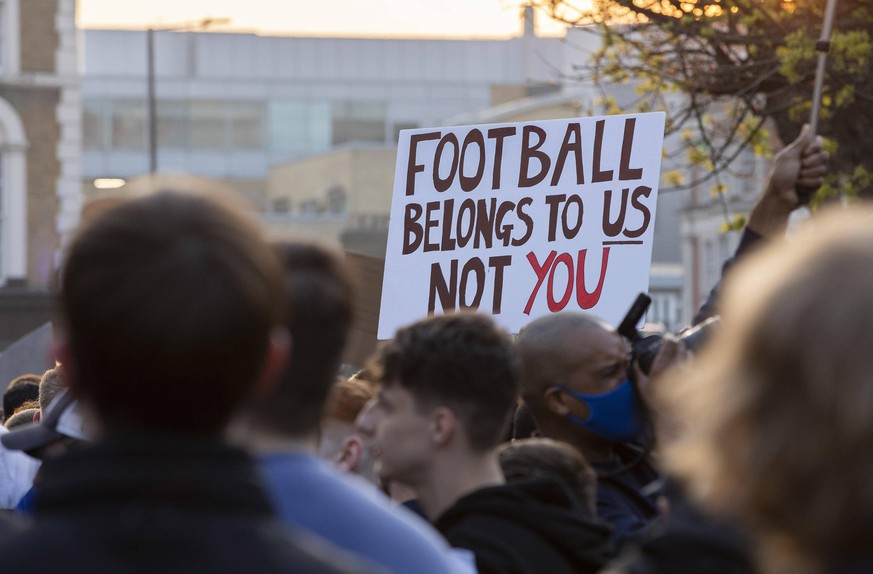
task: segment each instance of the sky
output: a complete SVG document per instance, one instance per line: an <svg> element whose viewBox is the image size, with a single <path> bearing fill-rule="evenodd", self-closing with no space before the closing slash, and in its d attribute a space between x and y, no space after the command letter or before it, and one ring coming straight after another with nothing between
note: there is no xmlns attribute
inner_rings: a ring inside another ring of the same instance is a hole
<svg viewBox="0 0 873 574"><path fill-rule="evenodd" d="M370 36L463 38L508 37L520 34L520 0L78 0L78 23L82 28L142 28L147 26L172 25L200 21L207 17L231 19L228 25L213 27L217 31L240 31L273 34L323 36ZM561 35L563 27L540 14L538 18L538 32L543 35Z"/></svg>

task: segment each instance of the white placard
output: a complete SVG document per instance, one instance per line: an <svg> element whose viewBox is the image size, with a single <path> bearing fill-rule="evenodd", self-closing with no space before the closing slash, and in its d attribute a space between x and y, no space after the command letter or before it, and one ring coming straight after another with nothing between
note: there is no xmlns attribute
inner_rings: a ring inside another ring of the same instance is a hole
<svg viewBox="0 0 873 574"><path fill-rule="evenodd" d="M400 131L378 332L378 339L390 339L398 327L452 309L473 308L490 315L512 334L539 316L564 311L585 311L617 325L639 292L648 288L665 118L665 113L653 113Z"/></svg>

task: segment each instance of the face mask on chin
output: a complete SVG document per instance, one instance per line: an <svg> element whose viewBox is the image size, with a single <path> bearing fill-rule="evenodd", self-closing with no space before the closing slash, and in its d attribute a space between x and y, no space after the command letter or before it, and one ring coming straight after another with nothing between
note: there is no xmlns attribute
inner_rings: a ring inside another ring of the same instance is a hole
<svg viewBox="0 0 873 574"><path fill-rule="evenodd" d="M584 419L570 413L566 415L569 420L591 432L613 443L625 443L637 438L642 432L644 428L637 397L632 382L627 378L611 391L600 394L587 394L574 391L559 385L559 389L583 403L588 408L588 416Z"/></svg>

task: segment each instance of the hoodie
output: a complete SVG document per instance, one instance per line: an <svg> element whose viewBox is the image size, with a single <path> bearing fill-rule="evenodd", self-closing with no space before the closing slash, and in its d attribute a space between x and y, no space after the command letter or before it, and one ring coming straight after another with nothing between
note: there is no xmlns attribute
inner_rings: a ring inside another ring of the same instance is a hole
<svg viewBox="0 0 873 574"><path fill-rule="evenodd" d="M466 548L475 553L479 574L523 574L547 572L551 574L581 574L597 572L613 555L609 527L588 518L585 510L564 485L545 478L480 489L461 498L435 521L435 526L454 547Z"/></svg>

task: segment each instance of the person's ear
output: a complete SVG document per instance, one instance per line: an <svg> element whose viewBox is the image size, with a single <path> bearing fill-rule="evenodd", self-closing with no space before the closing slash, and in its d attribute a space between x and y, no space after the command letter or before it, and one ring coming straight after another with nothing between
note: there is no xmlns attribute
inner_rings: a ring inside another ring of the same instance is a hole
<svg viewBox="0 0 873 574"><path fill-rule="evenodd" d="M279 377L289 360L292 342L290 332L282 326L272 329L268 342L267 354L261 372L256 381L254 395L256 399L262 399L270 394L278 383Z"/></svg>
<svg viewBox="0 0 873 574"><path fill-rule="evenodd" d="M364 445L362 439L356 435L352 435L345 438L334 460L334 467L343 472L353 472L357 467L360 462L363 455Z"/></svg>
<svg viewBox="0 0 873 574"><path fill-rule="evenodd" d="M438 407L432 412L430 429L431 439L434 445L439 446L443 446L450 442L456 430L458 421L453 411L446 407Z"/></svg>
<svg viewBox="0 0 873 574"><path fill-rule="evenodd" d="M570 411L570 407L567 394L558 386L552 386L546 390L543 397L546 406L549 411L561 417L565 417Z"/></svg>
<svg viewBox="0 0 873 574"><path fill-rule="evenodd" d="M76 368L76 365L65 334L56 328L52 346L52 353L56 362L62 365L64 386L70 389L74 396L78 397L81 395L79 385L80 382Z"/></svg>

